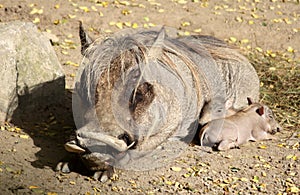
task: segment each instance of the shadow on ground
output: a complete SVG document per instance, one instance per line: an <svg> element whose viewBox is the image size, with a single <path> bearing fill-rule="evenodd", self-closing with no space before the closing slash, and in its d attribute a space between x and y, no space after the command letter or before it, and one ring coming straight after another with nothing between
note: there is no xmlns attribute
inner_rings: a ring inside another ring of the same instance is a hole
<svg viewBox="0 0 300 195"><path fill-rule="evenodd" d="M68 154L64 149L63 145L70 137L75 128L76 128L73 120L72 107L72 95L71 91L67 90L60 92L62 94L56 94L51 91L45 91L45 89L49 89L49 85L57 85L54 83L46 83L30 94L19 97L19 105L12 117L12 123L16 126L24 130L33 140L35 146L41 148L35 155L38 159L30 163L37 168L43 168L47 166L55 169L56 164Z"/></svg>

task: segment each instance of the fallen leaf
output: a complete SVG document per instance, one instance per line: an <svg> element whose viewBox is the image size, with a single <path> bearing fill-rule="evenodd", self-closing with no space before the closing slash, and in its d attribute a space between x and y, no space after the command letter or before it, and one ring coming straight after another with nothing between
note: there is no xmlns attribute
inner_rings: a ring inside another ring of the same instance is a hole
<svg viewBox="0 0 300 195"><path fill-rule="evenodd" d="M84 6L79 6L79 9L83 10L85 12L89 12L89 11L88 7Z"/></svg>
<svg viewBox="0 0 300 195"><path fill-rule="evenodd" d="M171 167L171 170L177 172L181 171L183 169L181 167L177 167L173 166L175 167Z"/></svg>
<svg viewBox="0 0 300 195"><path fill-rule="evenodd" d="M253 182L258 183L259 181L259 177L258 176L254 176L252 180Z"/></svg>
<svg viewBox="0 0 300 195"><path fill-rule="evenodd" d="M122 5L123 5L127 6L131 4L127 1L120 1L119 3Z"/></svg>
<svg viewBox="0 0 300 195"><path fill-rule="evenodd" d="M262 149L266 149L268 147L265 145L260 145L259 148Z"/></svg>
<svg viewBox="0 0 300 195"><path fill-rule="evenodd" d="M196 33L199 33L203 30L200 28L196 29L194 29L195 34Z"/></svg>
<svg viewBox="0 0 300 195"><path fill-rule="evenodd" d="M243 177L239 179L241 180L240 181L246 182L249 181L247 178Z"/></svg>
<svg viewBox="0 0 300 195"><path fill-rule="evenodd" d="M184 22L182 22L181 25L183 27L190 26L191 25L190 22L186 21Z"/></svg>
<svg viewBox="0 0 300 195"><path fill-rule="evenodd" d="M122 29L123 29L123 23L122 22L118 22L115 24L117 28Z"/></svg>
<svg viewBox="0 0 300 195"><path fill-rule="evenodd" d="M20 138L24 139L28 139L30 137L27 135L19 135Z"/></svg>
<svg viewBox="0 0 300 195"><path fill-rule="evenodd" d="M131 27L134 29L138 28L138 24L137 23L133 23Z"/></svg>
<svg viewBox="0 0 300 195"><path fill-rule="evenodd" d="M233 37L230 37L229 40L234 43L237 41L237 38Z"/></svg>
<svg viewBox="0 0 300 195"><path fill-rule="evenodd" d="M293 193L299 193L300 191L298 187L294 186L290 187L289 191Z"/></svg>
<svg viewBox="0 0 300 195"><path fill-rule="evenodd" d="M32 22L35 24L39 23L40 21L40 19L36 17Z"/></svg>
<svg viewBox="0 0 300 195"><path fill-rule="evenodd" d="M36 189L40 187L36 186L30 186L27 188L32 189Z"/></svg>

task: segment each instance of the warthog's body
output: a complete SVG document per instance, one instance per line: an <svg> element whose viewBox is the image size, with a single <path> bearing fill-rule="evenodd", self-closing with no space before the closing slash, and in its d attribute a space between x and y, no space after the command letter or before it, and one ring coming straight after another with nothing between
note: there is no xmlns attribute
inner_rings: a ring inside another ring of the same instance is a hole
<svg viewBox="0 0 300 195"><path fill-rule="evenodd" d="M267 106L260 103L253 103L249 99L250 105L247 107L239 111L234 114L223 119L217 119L210 122L205 125L201 130L199 135L200 139L201 146L217 147L218 150L225 150L236 147L249 141L256 141L270 139L274 139L273 134L280 130L280 126L276 121L273 113Z"/></svg>
<svg viewBox="0 0 300 195"><path fill-rule="evenodd" d="M73 106L73 110L78 128L76 132L76 140L66 143L66 149L71 152L79 153L89 169L96 171L96 177L102 177L97 171L104 171L111 166L116 166L129 169L144 170L160 166L167 162L166 160L176 157L193 138L196 132L200 113L203 106L208 102L217 104L231 98L233 99L233 105L238 107L247 103L242 99L245 95L254 97L258 97L259 82L256 72L246 59L232 49L228 48L223 42L211 37L171 38L166 35L164 29L126 34L107 39L101 42L97 41L93 42L81 28L82 51L84 55L80 76L76 84Z"/></svg>

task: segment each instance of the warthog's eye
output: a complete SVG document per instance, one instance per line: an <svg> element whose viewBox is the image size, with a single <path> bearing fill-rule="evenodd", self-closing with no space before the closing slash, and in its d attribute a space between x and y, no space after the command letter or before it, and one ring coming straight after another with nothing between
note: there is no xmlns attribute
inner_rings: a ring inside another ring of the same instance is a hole
<svg viewBox="0 0 300 195"><path fill-rule="evenodd" d="M273 115L272 116L271 114L267 116L271 119L275 118L273 116Z"/></svg>

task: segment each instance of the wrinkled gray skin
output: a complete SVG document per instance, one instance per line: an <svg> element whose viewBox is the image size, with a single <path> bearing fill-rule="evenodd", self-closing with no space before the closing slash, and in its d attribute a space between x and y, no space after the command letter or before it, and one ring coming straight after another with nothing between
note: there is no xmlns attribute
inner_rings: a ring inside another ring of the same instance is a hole
<svg viewBox="0 0 300 195"><path fill-rule="evenodd" d="M201 130L199 136L201 145L204 146L215 147L219 150L227 150L241 145L249 141L255 141L273 139L277 139L273 135L281 130L281 128L277 122L276 123L275 117L271 109L265 105L260 103L253 103L251 99L248 97L249 106L224 119L217 119L210 122L205 125ZM214 128L216 123L221 123L223 128Z"/></svg>
<svg viewBox="0 0 300 195"><path fill-rule="evenodd" d="M225 83L226 96L224 102L231 101L231 107L234 109L238 109L243 107L247 105L247 97L251 97L255 101L259 101L259 79L256 71L246 58L242 55L235 49L229 46L224 42L214 37L210 36L194 35L196 36L189 36L180 38L180 40L190 46L197 43L203 45L211 55L214 60L216 61L218 69ZM222 79L220 78L214 78L217 79Z"/></svg>
<svg viewBox="0 0 300 195"><path fill-rule="evenodd" d="M180 38L180 40L190 46L199 43L208 50L213 58L217 62L218 71L221 75L225 84L226 94L224 99L222 101L220 98L215 101L209 101L205 102L204 106L201 112L199 119L199 124L203 125L215 119L222 118L229 116L233 114L247 105L246 97L251 97L255 101L259 101L259 79L255 69L244 56L240 54L237 50L229 46L224 42L214 37L198 35L199 36L191 36ZM222 79L217 77L214 79Z"/></svg>
<svg viewBox="0 0 300 195"><path fill-rule="evenodd" d="M257 100L259 95L259 81L256 72L249 62L235 50L230 48L223 42L213 37L205 36L194 36L183 38L171 38L166 36L164 30L139 33L112 41L111 47L104 47L110 40L99 43L88 36L80 24L80 36L84 58L83 64L87 61L87 65L83 67L80 83L76 83L75 90L78 94L73 97L76 103L75 110L73 105L73 112L77 127L76 134L76 139L65 144L65 149L70 152L78 154L88 169L95 171L94 178L104 182L112 175L113 170L112 166L118 161L121 165L137 160L138 164L142 164L141 155L150 153L158 148L168 140L171 146L180 146L170 141L188 137L185 142L191 141L195 134L201 110L203 111L199 120L204 124L214 119L221 118L236 112L236 108L240 108L248 104L243 97L250 96ZM146 68L142 78L139 69L135 69L136 65L142 62L143 58L137 55L130 71L124 77L133 78L131 83L126 81L125 85L116 83L116 93L109 90L103 92L97 85L100 76L109 64L103 63L102 59L106 60L107 54L113 56L115 51L114 46L124 51L126 44L133 44L133 49L137 53L147 51L146 60L160 63L165 66L149 66L149 73ZM132 87L140 77L143 84L139 86L135 95L142 100L129 104L135 108L132 112L128 112L128 92L132 93ZM147 105L146 110L138 104L146 103L142 101L153 95L151 89L154 88L154 98ZM69 172L68 163L59 163L56 169L64 172ZM112 109L105 99L110 97L117 98L112 100L116 107ZM114 109L120 113L126 114L116 119L111 111ZM170 153L176 154L181 152L174 149ZM98 101L94 106L95 94ZM225 105L230 100L230 107ZM120 120L124 126L119 126ZM81 95L87 93L87 97ZM103 147L107 152L103 153ZM159 79L160 83L154 82ZM154 81L150 79L154 76Z"/></svg>

